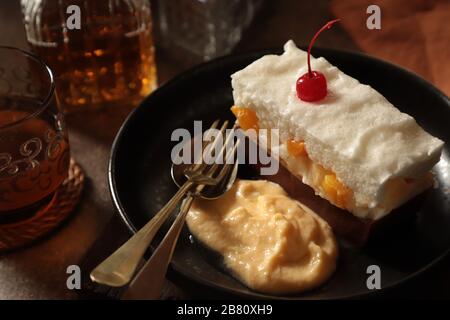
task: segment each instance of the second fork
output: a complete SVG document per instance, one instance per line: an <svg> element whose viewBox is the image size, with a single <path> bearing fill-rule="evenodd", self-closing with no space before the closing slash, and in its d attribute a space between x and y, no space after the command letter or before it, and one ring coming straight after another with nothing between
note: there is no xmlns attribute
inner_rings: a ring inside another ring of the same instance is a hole
<svg viewBox="0 0 450 320"><path fill-rule="evenodd" d="M200 164L195 164L191 166L191 176L180 188L177 192L161 210L142 228L111 255L101 263L91 272L90 276L92 281L114 287L120 287L126 285L132 278L141 259L157 232L173 211L177 205L189 190L200 184L205 185L213 185L216 181L204 178L201 173L208 170L206 164L202 163ZM225 121L221 127L220 131L223 136L229 121ZM213 124L210 129L217 129L220 120L216 120ZM211 165L209 170L215 167L215 165ZM216 139L212 144L218 143ZM203 148L202 155L205 149Z"/></svg>

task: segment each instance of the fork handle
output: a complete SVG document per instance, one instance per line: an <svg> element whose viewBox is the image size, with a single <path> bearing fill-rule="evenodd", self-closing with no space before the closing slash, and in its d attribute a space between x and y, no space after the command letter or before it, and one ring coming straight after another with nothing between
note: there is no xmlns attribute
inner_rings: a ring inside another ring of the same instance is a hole
<svg viewBox="0 0 450 320"><path fill-rule="evenodd" d="M153 254L138 273L129 286L122 297L122 299L127 300L159 299L164 285L167 268L170 262L179 236L185 221L185 219L193 200L193 196L189 195L183 202L181 209L169 231Z"/></svg>
<svg viewBox="0 0 450 320"><path fill-rule="evenodd" d="M119 248L92 271L90 275L92 281L114 287L120 287L126 285L131 279L146 250L157 232L173 211L177 205L194 184L192 181L186 181L177 192L155 216L150 221Z"/></svg>

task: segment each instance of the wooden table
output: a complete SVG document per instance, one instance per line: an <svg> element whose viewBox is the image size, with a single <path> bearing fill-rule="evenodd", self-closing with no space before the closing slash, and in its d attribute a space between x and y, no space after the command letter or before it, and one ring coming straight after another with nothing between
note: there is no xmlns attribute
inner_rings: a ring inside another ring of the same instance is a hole
<svg viewBox="0 0 450 320"><path fill-rule="evenodd" d="M132 108L125 106L121 108L105 110L100 112L69 115L67 119L69 129L71 153L85 171L87 178L83 197L75 213L64 225L49 236L28 248L0 256L0 299L74 299L80 297L76 292L68 290L66 286L66 269L68 265L80 264L84 256L115 213L110 197L107 180L107 162L112 141L119 127ZM292 38L300 45L307 45L311 36L323 23L331 18L326 0L306 1L284 0L282 1L269 1L244 35L234 52L241 52L281 46L288 39ZM20 10L19 0L0 1L0 44L27 48ZM321 36L316 45L347 50L358 50L351 40L340 27L336 26ZM164 52L157 47L158 72L161 84L190 66L184 62L170 60ZM434 294L429 292L444 283L447 289L450 282L447 275L447 282L439 280L433 283L428 280L419 285L425 296Z"/></svg>

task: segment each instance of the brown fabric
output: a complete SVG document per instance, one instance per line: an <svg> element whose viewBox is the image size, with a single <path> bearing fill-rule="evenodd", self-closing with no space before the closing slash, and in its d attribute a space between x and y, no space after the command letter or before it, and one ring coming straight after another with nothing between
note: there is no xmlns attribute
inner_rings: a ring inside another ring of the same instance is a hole
<svg viewBox="0 0 450 320"><path fill-rule="evenodd" d="M450 0L332 0L331 5L331 10L335 16L342 19L341 24L362 50L372 55L395 63L413 71L434 84L449 96L450 92ZM381 30L369 30L366 26L366 19L370 16L366 12L367 7L372 4L377 4L381 10Z"/></svg>

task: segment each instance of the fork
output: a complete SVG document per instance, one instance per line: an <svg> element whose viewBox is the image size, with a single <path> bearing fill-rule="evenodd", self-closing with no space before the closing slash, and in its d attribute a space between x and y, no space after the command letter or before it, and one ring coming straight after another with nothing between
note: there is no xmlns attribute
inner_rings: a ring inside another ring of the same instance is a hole
<svg viewBox="0 0 450 320"><path fill-rule="evenodd" d="M157 232L173 211L177 205L186 194L195 187L197 195L206 185L213 186L219 183L225 178L230 167L225 164L218 176L214 177L213 176L219 167L215 160L213 165L207 165L203 162L191 165L185 172L188 179L168 202L152 219L125 243L93 270L90 275L92 281L114 287L120 287L125 285L130 282L144 254ZM202 159L206 148L211 147L214 149L219 140L214 138L214 141L206 145L202 143ZM225 121L220 128L220 133L223 137L229 121ZM222 147L219 153L216 157L224 155L224 151L231 135L229 135L227 141ZM185 204L189 207L193 196L189 196L183 204L182 209L186 209ZM220 123L217 119L209 129L216 129ZM231 155L236 152L237 143L233 148ZM184 218L179 222L182 226L184 222ZM180 210L182 211L177 218L182 215L185 210ZM176 225L177 220L173 223ZM235 166L237 169L237 161ZM175 243L178 236L176 236Z"/></svg>
<svg viewBox="0 0 450 320"><path fill-rule="evenodd" d="M171 260L176 244L190 207L196 195L200 195L206 185L197 185L195 192L190 193L183 202L180 211L168 232L158 247L133 280L122 296L123 300L148 299L159 299L164 284L167 268ZM230 185L234 183L237 174L238 162L235 161L233 167L232 174L227 177L227 164L222 168L217 176L213 178L218 169L218 164L215 163L206 173L207 178L214 179L216 182L212 185L214 189L220 185ZM230 153L224 157L228 160L235 155L239 140L238 140L232 149ZM223 155L225 147L224 145L219 153L219 156ZM224 186L224 191L228 188Z"/></svg>

